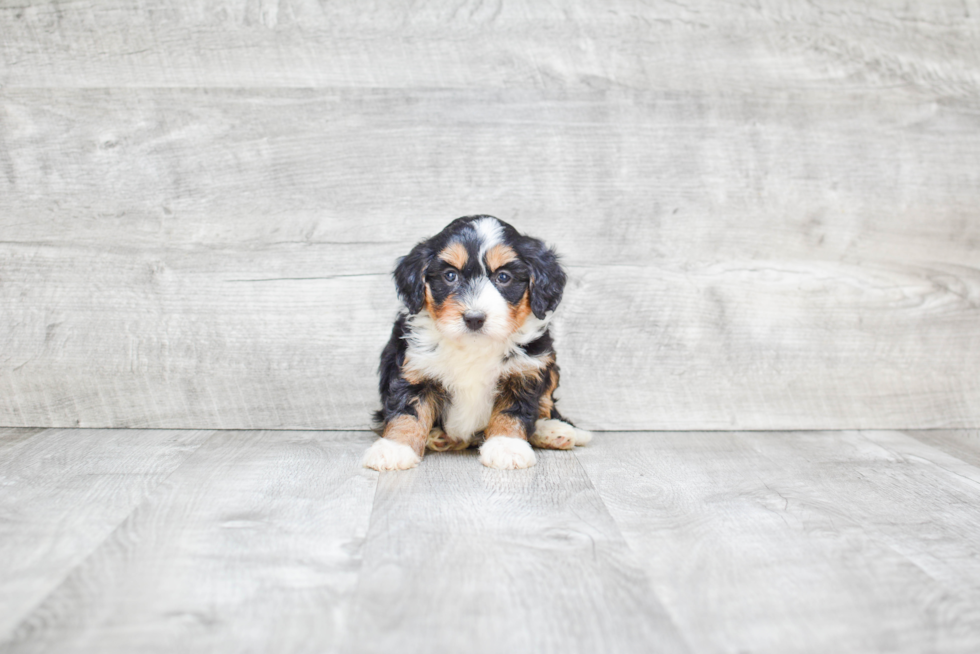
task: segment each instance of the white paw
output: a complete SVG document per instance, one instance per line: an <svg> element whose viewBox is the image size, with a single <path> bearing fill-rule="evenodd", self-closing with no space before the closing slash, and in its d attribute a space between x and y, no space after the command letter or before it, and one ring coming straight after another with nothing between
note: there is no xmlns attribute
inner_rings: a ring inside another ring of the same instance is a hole
<svg viewBox="0 0 980 654"><path fill-rule="evenodd" d="M519 438L502 436L488 439L480 448L480 462L486 467L501 469L520 469L536 465L536 457L529 443Z"/></svg>
<svg viewBox="0 0 980 654"><path fill-rule="evenodd" d="M365 453L362 462L364 467L381 471L385 470L408 469L416 467L422 459L407 445L383 438L381 438L371 445Z"/></svg>
<svg viewBox="0 0 980 654"><path fill-rule="evenodd" d="M531 444L537 447L552 449L571 449L578 445L584 445L590 442L592 438L591 432L579 429L560 420L552 419L541 419L536 422L534 434L530 438Z"/></svg>
<svg viewBox="0 0 980 654"><path fill-rule="evenodd" d="M469 439L458 439L447 434L441 428L435 427L430 432L427 438L426 446L429 450L438 451L463 450L469 447L470 443Z"/></svg>

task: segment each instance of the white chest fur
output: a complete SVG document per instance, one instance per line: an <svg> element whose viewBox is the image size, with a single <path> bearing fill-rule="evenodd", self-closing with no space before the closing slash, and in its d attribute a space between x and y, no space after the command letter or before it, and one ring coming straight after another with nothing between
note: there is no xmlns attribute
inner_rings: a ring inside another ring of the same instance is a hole
<svg viewBox="0 0 980 654"><path fill-rule="evenodd" d="M477 336L456 340L448 339L439 332L433 320L426 313L410 316L411 333L407 339L406 368L441 383L449 395L448 403L443 412L443 429L453 440L470 440L474 434L486 428L489 422L500 379L530 368L542 368L545 363L526 354L519 346L541 336L547 325L547 320L540 321L531 316L522 328L506 341L500 342Z"/></svg>

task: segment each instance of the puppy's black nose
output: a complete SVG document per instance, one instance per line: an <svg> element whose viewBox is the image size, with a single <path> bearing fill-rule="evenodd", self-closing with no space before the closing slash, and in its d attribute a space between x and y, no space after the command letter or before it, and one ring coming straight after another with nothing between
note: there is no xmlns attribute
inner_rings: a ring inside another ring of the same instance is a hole
<svg viewBox="0 0 980 654"><path fill-rule="evenodd" d="M464 313L464 320L468 328L473 331L477 331L481 329L486 320L486 316L484 313L470 312Z"/></svg>

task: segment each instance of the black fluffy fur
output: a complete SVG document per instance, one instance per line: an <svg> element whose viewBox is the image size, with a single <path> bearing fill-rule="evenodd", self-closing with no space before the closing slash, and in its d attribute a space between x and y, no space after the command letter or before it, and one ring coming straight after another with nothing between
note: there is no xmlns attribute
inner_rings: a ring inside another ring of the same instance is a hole
<svg viewBox="0 0 980 654"><path fill-rule="evenodd" d="M407 348L408 316L424 311L426 283L434 284L441 273L433 264L437 255L472 222L489 216L469 216L455 220L434 237L416 244L408 254L398 260L393 277L398 294L407 310L399 314L393 326L390 338L382 353L379 370L379 390L382 407L374 413L375 429L380 433L387 422L400 415L417 416L415 405L424 397L436 405L436 426L442 426L442 410L450 398L437 380L429 380L415 384L409 383L401 374ZM511 226L500 221L504 242L518 254L519 261L509 268L516 280L527 285L531 311L539 320L556 309L562 298L566 277L555 251L537 239L523 235ZM540 378L502 380L496 400L509 407L504 411L522 421L528 438L533 434L542 396L547 391L552 369L558 369L552 362ZM537 356L554 353L553 340L547 329L538 339L521 347L528 355ZM571 423L553 408L550 417ZM471 256L469 264L478 265L475 258Z"/></svg>

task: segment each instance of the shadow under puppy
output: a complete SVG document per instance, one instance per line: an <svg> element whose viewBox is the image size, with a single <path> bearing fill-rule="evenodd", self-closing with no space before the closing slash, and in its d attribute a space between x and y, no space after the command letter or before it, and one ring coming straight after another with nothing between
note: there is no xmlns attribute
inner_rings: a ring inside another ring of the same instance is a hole
<svg viewBox="0 0 980 654"><path fill-rule="evenodd" d="M383 436L366 451L362 465L378 470L409 469L419 464L426 448L439 451L464 449L481 441L480 462L491 468L515 469L531 467L537 462L531 446L565 450L591 441L591 433L576 428L556 410L554 393L560 379L549 327L551 317L561 299L566 279L555 252L538 239L524 236L510 225L491 216L468 216L455 220L435 236L416 245L407 256L400 259L393 275L399 296L405 306L393 325L392 335L381 356L379 388L383 407L374 415Z"/></svg>

